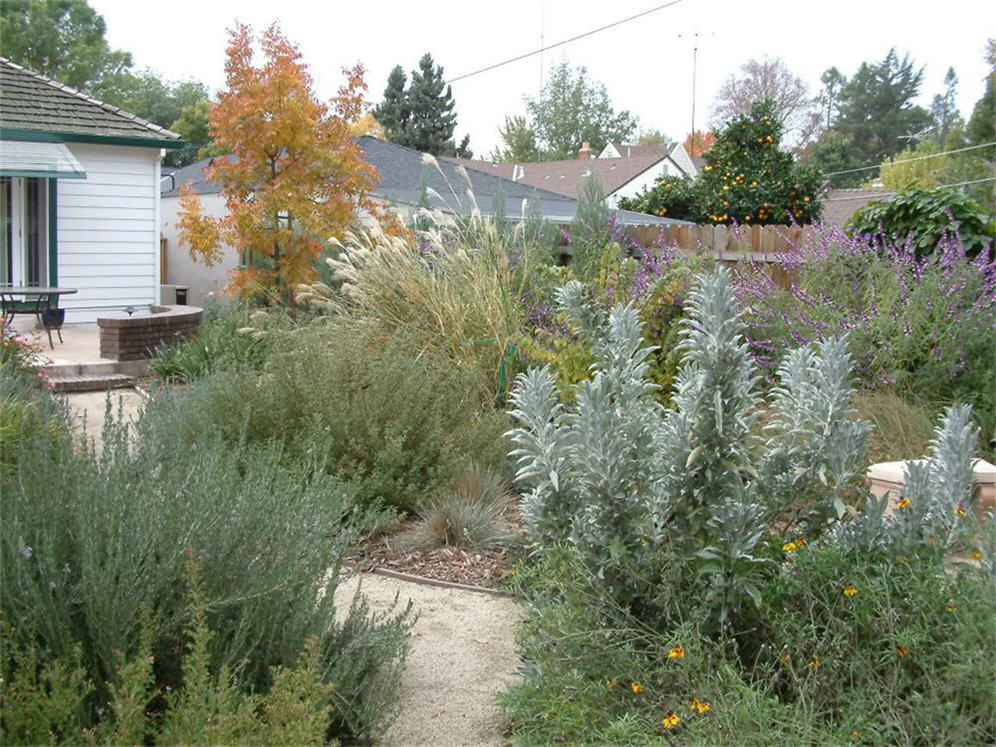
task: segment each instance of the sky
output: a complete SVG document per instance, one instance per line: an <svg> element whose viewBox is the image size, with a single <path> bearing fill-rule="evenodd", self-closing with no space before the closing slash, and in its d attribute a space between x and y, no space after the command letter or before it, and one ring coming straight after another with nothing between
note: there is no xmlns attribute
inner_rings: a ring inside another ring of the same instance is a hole
<svg viewBox="0 0 996 747"><path fill-rule="evenodd" d="M957 105L966 119L983 92L987 66L984 60L986 38L996 35L996 12L986 0L952 0L919 8L905 0L840 0L818 3L805 0L681 0L673 6L522 61L453 83L457 117L456 139L470 133L470 146L478 156L486 156L500 141L499 129L507 115L526 113L522 97L537 95L544 73L564 59L573 66L586 66L591 79L605 84L616 111L626 109L638 117L641 130L659 129L673 139L683 139L692 125L693 47L697 44L695 128L707 127L713 97L726 78L750 58L779 58L817 94L821 72L834 65L848 77L865 61L881 61L892 46L926 68L919 103L928 107L933 95L942 91L945 72L953 66L959 78ZM205 82L214 92L224 87L224 53L228 29L238 20L260 31L276 20L309 65L320 97L329 98L342 83L341 68L360 62L366 67L370 103L380 101L390 69L399 64L408 72L428 50L450 79L662 5L665 0L616 0L610 3L587 0L380 0L372 4L334 0L173 0L166 4L129 0L89 0L106 21L109 45L131 52L137 68L151 68L169 80L192 78Z"/></svg>

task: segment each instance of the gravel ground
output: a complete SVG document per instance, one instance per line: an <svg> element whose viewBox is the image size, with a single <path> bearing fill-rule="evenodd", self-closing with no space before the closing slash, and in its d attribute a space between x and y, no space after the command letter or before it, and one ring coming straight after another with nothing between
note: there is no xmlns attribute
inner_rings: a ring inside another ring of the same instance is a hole
<svg viewBox="0 0 996 747"><path fill-rule="evenodd" d="M514 679L519 662L514 643L514 625L522 616L522 611L513 600L484 593L442 588L399 580L374 574L361 573L343 583L337 591L337 598L347 605L359 586L373 608L379 610L388 607L397 594L402 607L410 598L419 617L412 632L411 646L403 677L402 712L382 738L381 744L399 747L426 745L468 746L473 745L497 746L507 744L494 696Z"/></svg>
<svg viewBox="0 0 996 747"><path fill-rule="evenodd" d="M106 391L61 394L70 406L74 430L74 438L78 439L81 432L90 440L94 441L99 453L101 442L100 436L105 418L107 396L111 401L112 411L117 417L119 405L123 408L123 416L130 421L134 421L145 402L144 398L132 389L125 388Z"/></svg>

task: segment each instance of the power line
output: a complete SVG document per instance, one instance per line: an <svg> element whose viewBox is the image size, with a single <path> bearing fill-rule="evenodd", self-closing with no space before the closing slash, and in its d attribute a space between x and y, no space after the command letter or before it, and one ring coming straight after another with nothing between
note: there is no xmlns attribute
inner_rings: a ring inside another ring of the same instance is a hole
<svg viewBox="0 0 996 747"><path fill-rule="evenodd" d="M552 44L548 46L542 46L538 49L479 69L450 79L446 83L451 84L507 65L536 55L541 53L573 42L637 19L680 3L683 0L671 0L671 1L631 16Z"/></svg>
<svg viewBox="0 0 996 747"><path fill-rule="evenodd" d="M830 198L825 200L825 202L845 201L861 199L867 199L895 195L900 190L876 191L871 195L867 194L844 197ZM996 181L996 177L990 177L979 179L953 183L936 185L937 188L950 188L970 185L992 181Z"/></svg>
<svg viewBox="0 0 996 747"><path fill-rule="evenodd" d="M891 166L953 154L996 145L996 141L992 142L970 146L963 148L915 157L889 163L884 162L880 164L840 171L827 173L823 176L827 177L881 168L885 166Z"/></svg>

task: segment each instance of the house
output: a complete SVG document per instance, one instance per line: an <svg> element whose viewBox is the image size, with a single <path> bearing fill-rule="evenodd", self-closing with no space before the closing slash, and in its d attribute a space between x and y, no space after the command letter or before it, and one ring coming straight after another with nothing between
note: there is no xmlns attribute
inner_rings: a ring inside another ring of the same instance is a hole
<svg viewBox="0 0 996 747"><path fill-rule="evenodd" d="M475 209L487 217L500 215L512 220L520 220L540 213L545 220L557 225L567 225L573 220L577 210L577 200L559 193L512 180L444 158L434 159L415 150L370 136L360 136L357 141L364 151L364 159L376 168L379 176L372 194L387 204L407 222L411 221L420 207L426 207L452 214L471 214ZM162 206L162 232L166 247L166 284L186 289L188 302L200 305L207 295L220 293L227 283L229 271L238 266L240 260L235 249L226 249L220 262L210 268L191 259L187 248L181 240L177 226L180 190L185 185L198 195L205 214L220 218L226 211L219 184L208 179L203 171L212 160L206 159L177 170L163 179ZM681 222L650 215L620 211L617 218L626 225L662 225Z"/></svg>
<svg viewBox="0 0 996 747"><path fill-rule="evenodd" d="M610 141L594 159L590 147L585 143L576 159L539 162L513 163L497 163L455 158L445 159L452 162L522 184L543 189L577 199L582 181L586 176L595 176L611 206L617 205L620 198L637 196L643 189L653 187L659 177L666 176L696 176L698 170L682 145L676 142L648 145L629 145Z"/></svg>
<svg viewBox="0 0 996 747"><path fill-rule="evenodd" d="M860 189L840 188L842 189L830 189L824 202L823 224L843 227L858 210L874 200L889 200L896 192L879 189Z"/></svg>
<svg viewBox="0 0 996 747"><path fill-rule="evenodd" d="M150 305L159 302L159 183L161 158L165 149L183 145L176 134L0 57L0 210L3 232L0 250L0 286L59 286L78 290L61 300L68 322L93 322L99 314L111 310Z"/></svg>

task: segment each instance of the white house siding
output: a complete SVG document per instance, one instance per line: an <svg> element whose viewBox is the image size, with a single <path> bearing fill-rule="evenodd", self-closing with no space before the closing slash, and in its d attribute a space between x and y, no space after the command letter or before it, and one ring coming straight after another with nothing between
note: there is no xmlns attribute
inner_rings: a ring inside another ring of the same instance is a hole
<svg viewBox="0 0 996 747"><path fill-rule="evenodd" d="M159 225L157 220L159 192L158 175L160 152L158 148L70 143L68 147L86 172L86 179L58 179L58 283L60 287L77 288L78 294L63 297L59 304L67 309L68 322L94 322L98 315L129 306L146 306L157 302Z"/></svg>
<svg viewBox="0 0 996 747"><path fill-rule="evenodd" d="M619 198L628 197L634 197L645 189L650 189L655 185L658 178L666 175L678 173L671 162L665 158L650 168L644 171L609 195L609 201L612 206L617 206Z"/></svg>
<svg viewBox="0 0 996 747"><path fill-rule="evenodd" d="M211 267L190 258L189 246L180 240L177 222L180 201L178 197L164 197L161 201L161 231L166 244L166 277L161 280L165 284L183 286L188 289L188 304L202 306L210 296L224 296L224 289L229 279L229 272L237 267L239 262L238 252L227 245L223 247L221 260ZM199 198L205 214L218 218L226 216L225 204L220 194L200 194Z"/></svg>

